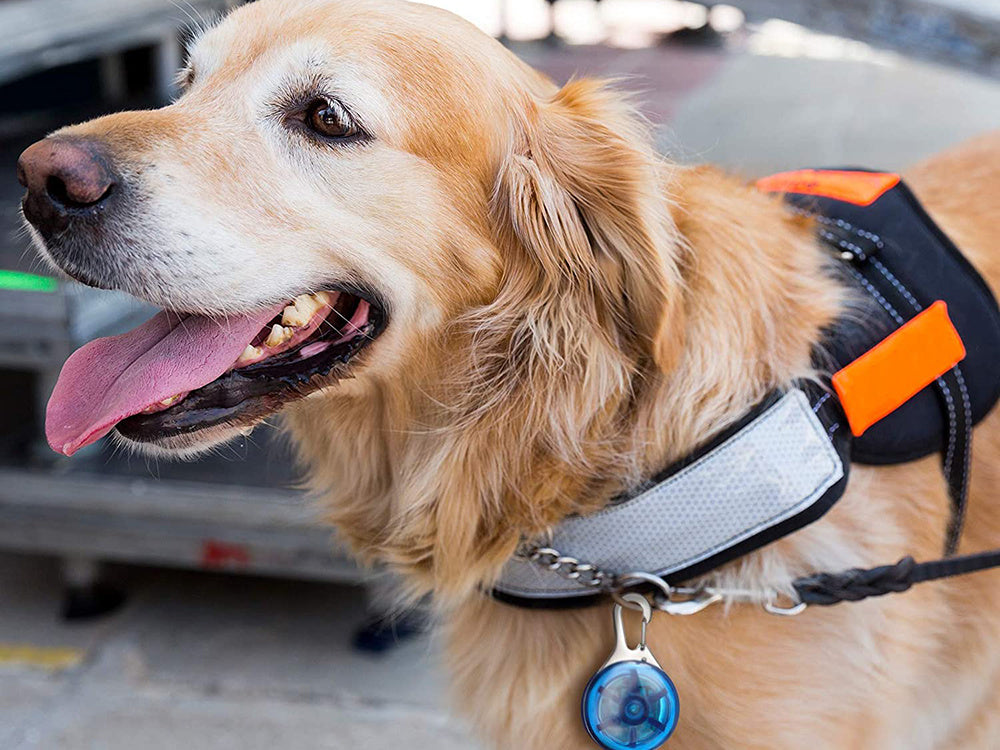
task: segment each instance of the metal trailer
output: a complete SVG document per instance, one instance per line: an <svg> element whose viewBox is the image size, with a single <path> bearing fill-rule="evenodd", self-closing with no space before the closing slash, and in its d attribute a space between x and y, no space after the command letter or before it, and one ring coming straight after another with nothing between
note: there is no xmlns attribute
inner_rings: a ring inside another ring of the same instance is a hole
<svg viewBox="0 0 1000 750"><path fill-rule="evenodd" d="M40 437L44 404L67 354L91 338L127 330L148 317L152 309L122 294L99 291L45 275L19 226L20 189L12 168L20 149L44 133L37 132L0 141L0 229L0 257L0 382L6 406L0 422L0 549L56 555L67 561L74 586L94 584L98 561L119 561L359 583L367 578L338 547L302 493L295 489L290 453L271 430L260 430L241 447L195 463L158 465L114 452L105 440L69 459L55 456ZM109 60L130 47L152 44L158 48L156 83L160 101L171 91L179 35L193 15L207 14L229 4L229 0L7 0L0 5L0 84L52 65L97 58ZM114 79L102 89L113 99L119 98L114 62L101 65L101 76Z"/></svg>
<svg viewBox="0 0 1000 750"><path fill-rule="evenodd" d="M156 87L162 100L167 100L174 93L174 79L181 62L180 32L210 21L220 12L237 4L234 0L87 0L4 0L0 5L0 83L66 64L95 59L101 61L105 93L112 99L122 98L124 84L124 74L119 53L130 48L152 47L156 54Z"/></svg>
<svg viewBox="0 0 1000 750"><path fill-rule="evenodd" d="M229 459L214 458L199 463L158 468L140 459L110 456L106 450L47 466L0 466L0 549L56 555L80 568L80 561L116 561L358 583L366 578L335 544L331 529L317 522L317 514L301 493L291 488L291 472L277 460L288 453L267 440Z"/></svg>

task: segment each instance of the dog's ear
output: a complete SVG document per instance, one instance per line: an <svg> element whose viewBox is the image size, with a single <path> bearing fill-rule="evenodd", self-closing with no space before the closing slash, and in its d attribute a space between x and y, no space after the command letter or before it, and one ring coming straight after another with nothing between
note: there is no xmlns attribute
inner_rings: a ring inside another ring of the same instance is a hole
<svg viewBox="0 0 1000 750"><path fill-rule="evenodd" d="M683 334L681 282L677 259L680 245L670 211L664 164L653 154L645 127L624 98L599 83L582 80L569 84L550 99L529 104L518 134L499 168L492 204L492 217L504 268L496 298L455 320L457 335L469 337L468 356L448 358L451 369L441 377L444 429L411 439L413 474L425 483L409 482L408 519L393 546L429 563L429 572L438 599L484 581L510 557L521 534L535 534L580 508L594 476L621 476L625 482L638 476L631 411L644 396L635 388L647 375L671 369L677 360Z"/></svg>
<svg viewBox="0 0 1000 750"><path fill-rule="evenodd" d="M508 236L517 263L525 264L516 273L536 273L534 283L566 304L582 304L581 313L593 317L615 344L627 348L640 347L665 372L676 361L683 329L677 234L670 213L662 161L654 153L646 127L625 96L599 81L583 79L570 82L549 101L529 103L521 134L501 167L492 206L499 230Z"/></svg>

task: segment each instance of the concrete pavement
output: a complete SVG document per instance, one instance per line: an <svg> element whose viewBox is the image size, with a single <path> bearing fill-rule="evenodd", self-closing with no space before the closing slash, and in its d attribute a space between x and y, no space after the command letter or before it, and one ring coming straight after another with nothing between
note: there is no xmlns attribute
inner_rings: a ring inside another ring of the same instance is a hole
<svg viewBox="0 0 1000 750"><path fill-rule="evenodd" d="M852 165L897 170L975 135L1000 128L1000 80L938 64L914 60L855 41L820 34L780 21L770 21L733 36L723 46L702 48L669 43L640 49L579 46L553 49L541 44L514 47L522 57L560 82L575 75L617 78L617 85L634 92L641 109L656 129L659 149L679 163L715 163L749 176L804 166Z"/></svg>
<svg viewBox="0 0 1000 750"><path fill-rule="evenodd" d="M751 176L803 166L861 166L889 170L904 170L908 165L975 135L1000 127L1000 81L873 51L869 59L848 56L831 59L745 54L732 56L719 67L712 79L675 107L674 118L660 129L659 144L663 151L683 162L713 162Z"/></svg>
<svg viewBox="0 0 1000 750"><path fill-rule="evenodd" d="M134 568L113 569L112 574L132 596L123 610L98 622L71 625L57 621L61 590L57 566L49 559L0 554L0 747L4 750L179 750L340 750L387 747L473 749L477 746L446 711L436 645L430 637L416 639L381 657L361 655L349 648L350 634L364 616L364 600L359 590L331 585Z"/></svg>

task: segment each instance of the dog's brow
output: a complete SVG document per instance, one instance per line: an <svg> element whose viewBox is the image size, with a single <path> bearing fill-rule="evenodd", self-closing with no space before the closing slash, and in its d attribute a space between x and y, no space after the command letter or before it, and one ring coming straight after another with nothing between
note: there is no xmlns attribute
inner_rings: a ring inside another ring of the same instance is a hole
<svg viewBox="0 0 1000 750"><path fill-rule="evenodd" d="M272 74L260 81L268 90L260 91L263 100L278 101L283 95L313 92L336 96L364 123L367 129L373 128L385 134L391 126L390 105L378 84L378 72L371 66L346 59L321 45L302 41L280 50L275 50L273 58L263 61Z"/></svg>

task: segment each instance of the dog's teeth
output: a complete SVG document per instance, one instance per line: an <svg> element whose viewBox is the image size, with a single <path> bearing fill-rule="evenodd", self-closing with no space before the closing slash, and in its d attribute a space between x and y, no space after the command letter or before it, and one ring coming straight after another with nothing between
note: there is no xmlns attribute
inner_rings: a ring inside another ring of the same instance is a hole
<svg viewBox="0 0 1000 750"><path fill-rule="evenodd" d="M293 331L289 328L285 328L276 323L272 327L270 332L264 343L268 347L276 347L288 340L293 335Z"/></svg>
<svg viewBox="0 0 1000 750"><path fill-rule="evenodd" d="M314 312L320 307L322 303L318 302L314 295L301 295L295 298L294 303L297 309L311 318Z"/></svg>
<svg viewBox="0 0 1000 750"><path fill-rule="evenodd" d="M179 393L174 395L160 401L160 405L165 406L170 406L175 403L180 399Z"/></svg>
<svg viewBox="0 0 1000 750"><path fill-rule="evenodd" d="M318 292L314 294L305 294L295 297L292 304L285 307L282 314L282 324L286 326L299 327L307 325L318 309L325 305L329 304L329 295L324 292Z"/></svg>
<svg viewBox="0 0 1000 750"><path fill-rule="evenodd" d="M285 326L296 327L304 325L308 321L303 319L303 317L294 305L290 305L285 307L282 314L281 323Z"/></svg>
<svg viewBox="0 0 1000 750"><path fill-rule="evenodd" d="M307 310L297 302L296 303L285 307L282 316L282 324L286 326L297 327L303 326L307 324L311 318L312 314L312 310Z"/></svg>
<svg viewBox="0 0 1000 750"><path fill-rule="evenodd" d="M241 354L237 361L237 364L248 362L259 358L263 351L259 346L247 345L243 352Z"/></svg>

